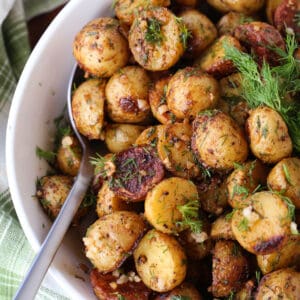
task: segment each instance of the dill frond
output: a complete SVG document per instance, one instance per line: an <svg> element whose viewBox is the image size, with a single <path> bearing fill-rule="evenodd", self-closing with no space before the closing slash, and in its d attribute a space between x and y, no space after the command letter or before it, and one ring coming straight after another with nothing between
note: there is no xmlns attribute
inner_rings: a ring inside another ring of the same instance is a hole
<svg viewBox="0 0 300 300"><path fill-rule="evenodd" d="M164 38L161 29L161 24L159 20L155 18L151 18L147 20L147 30L145 36L145 40L151 44L156 44L160 45Z"/></svg>
<svg viewBox="0 0 300 300"><path fill-rule="evenodd" d="M112 175L115 171L115 167L114 163L115 159L115 155L109 156L110 157L104 156L102 156L97 153L95 157L91 157L90 159L90 163L95 166L95 174L99 175L104 178L106 178Z"/></svg>
<svg viewBox="0 0 300 300"><path fill-rule="evenodd" d="M179 26L180 30L180 39L182 44L185 50L187 48L188 40L192 35L188 28L187 27L184 23L181 17L176 17L176 21Z"/></svg>
<svg viewBox="0 0 300 300"><path fill-rule="evenodd" d="M54 164L56 157L56 153L51 151L48 151L44 150L37 146L36 149L36 155L41 159L45 159L48 163L53 164Z"/></svg>

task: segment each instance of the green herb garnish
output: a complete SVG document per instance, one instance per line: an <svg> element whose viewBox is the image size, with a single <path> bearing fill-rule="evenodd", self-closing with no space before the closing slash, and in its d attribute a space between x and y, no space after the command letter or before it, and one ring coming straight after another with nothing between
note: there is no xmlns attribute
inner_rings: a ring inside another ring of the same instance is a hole
<svg viewBox="0 0 300 300"><path fill-rule="evenodd" d="M293 185L291 181L291 177L288 169L286 165L284 164L283 163L282 167L285 177L287 181L290 185Z"/></svg>
<svg viewBox="0 0 300 300"><path fill-rule="evenodd" d="M192 299L188 296L178 295L173 295L172 297L171 295L171 300L190 300Z"/></svg>
<svg viewBox="0 0 300 300"><path fill-rule="evenodd" d="M243 231L247 231L249 229L248 220L249 219L243 218L239 224L238 227L239 230L245 232Z"/></svg>
<svg viewBox="0 0 300 300"><path fill-rule="evenodd" d="M106 178L112 170L112 168L114 165L115 155L109 156L110 157L102 156L97 153L95 157L93 157L90 159L90 163L95 166L95 174L99 175L102 177Z"/></svg>
<svg viewBox="0 0 300 300"><path fill-rule="evenodd" d="M36 149L36 155L41 159L45 159L48 163L53 164L55 163L56 155L56 153L51 151L48 151L44 150L37 146Z"/></svg>
<svg viewBox="0 0 300 300"><path fill-rule="evenodd" d="M159 20L155 18L149 18L147 21L147 30L145 36L145 40L148 42L152 44L156 44L160 45L164 38L162 32L161 28L161 24Z"/></svg>

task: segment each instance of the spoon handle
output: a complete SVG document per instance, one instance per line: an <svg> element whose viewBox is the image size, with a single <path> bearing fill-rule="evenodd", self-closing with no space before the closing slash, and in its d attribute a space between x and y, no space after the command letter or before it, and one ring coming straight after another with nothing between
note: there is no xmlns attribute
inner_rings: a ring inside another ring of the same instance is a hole
<svg viewBox="0 0 300 300"><path fill-rule="evenodd" d="M84 174L84 176L79 173L71 190L60 212L45 239L28 272L26 276L14 297L14 300L30 300L34 298L47 271L71 223L73 218L77 211L83 199L92 177L92 171L91 174Z"/></svg>

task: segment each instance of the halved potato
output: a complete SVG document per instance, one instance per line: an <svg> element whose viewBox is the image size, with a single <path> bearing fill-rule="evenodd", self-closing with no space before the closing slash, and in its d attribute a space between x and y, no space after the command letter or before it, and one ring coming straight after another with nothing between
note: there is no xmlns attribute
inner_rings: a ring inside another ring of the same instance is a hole
<svg viewBox="0 0 300 300"><path fill-rule="evenodd" d="M231 226L231 218L226 215L221 215L213 222L211 226L211 230L210 235L212 239L216 239L235 240L235 239Z"/></svg>
<svg viewBox="0 0 300 300"><path fill-rule="evenodd" d="M144 130L137 138L134 144L137 145L150 145L154 147L156 147L157 141L158 140L157 133L159 129L160 126L159 125L157 126L151 126Z"/></svg>
<svg viewBox="0 0 300 300"><path fill-rule="evenodd" d="M262 191L254 194L247 198L248 206L242 209L238 209L234 211L231 222L234 235L237 240L243 248L252 253L258 255L268 254L281 249L285 244L291 232L291 216L286 202L277 194L266 191Z"/></svg>
<svg viewBox="0 0 300 300"><path fill-rule="evenodd" d="M145 284L147 286L153 290L159 292L166 292L171 290L182 283L186 275L187 266L186 265L186 256L183 249L174 237L156 230L149 230L142 239L133 253L136 269L140 277Z"/></svg>

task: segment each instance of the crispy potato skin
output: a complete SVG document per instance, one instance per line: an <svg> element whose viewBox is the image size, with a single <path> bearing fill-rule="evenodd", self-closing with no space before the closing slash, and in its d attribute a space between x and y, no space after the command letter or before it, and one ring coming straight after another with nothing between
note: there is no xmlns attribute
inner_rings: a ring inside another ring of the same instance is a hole
<svg viewBox="0 0 300 300"><path fill-rule="evenodd" d="M153 148L150 146L138 146L136 147L132 147L127 150L117 153L114 163L116 167L116 171L113 175L111 189L115 194L128 201L136 202L144 200L149 190L150 190L164 178L164 169L162 164Z"/></svg>
<svg viewBox="0 0 300 300"><path fill-rule="evenodd" d="M119 300L121 295L127 300L148 300L151 292L144 284L142 281L138 282L130 281L121 284L117 284L117 288L113 289L110 284L114 284L118 279L110 273L108 274L101 274L97 269L93 269L90 275L91 283L93 287L95 293L99 300Z"/></svg>
<svg viewBox="0 0 300 300"><path fill-rule="evenodd" d="M287 205L281 197L274 193L266 191L256 193L245 199L245 203L249 203L247 207L243 209L238 209L234 211L231 222L233 234L241 246L251 253L258 255L268 254L281 249L285 244L291 232L290 226L291 224L291 217L289 213Z"/></svg>
<svg viewBox="0 0 300 300"><path fill-rule="evenodd" d="M148 97L150 79L145 70L138 66L126 66L110 78L105 89L107 113L111 120L118 123L136 123L147 122L151 116L151 112Z"/></svg>
<svg viewBox="0 0 300 300"><path fill-rule="evenodd" d="M110 124L105 127L105 142L107 147L109 151L113 153L117 153L127 149L134 144L137 138L140 134L145 128L144 126L135 125L129 124Z"/></svg>
<svg viewBox="0 0 300 300"><path fill-rule="evenodd" d="M220 111L215 110L210 112L201 114L193 121L193 127L192 144L191 142L192 149L195 154L204 165L211 168L219 170L229 170L234 167L234 163L243 162L247 159L248 153L248 144L241 129L234 121L231 117Z"/></svg>
<svg viewBox="0 0 300 300"><path fill-rule="evenodd" d="M201 13L195 9L188 9L180 13L179 16L191 34L191 37L189 38L187 48L184 55L188 58L193 59L198 56L216 39L217 35L217 31L215 26L211 20L205 15Z"/></svg>
<svg viewBox="0 0 300 300"><path fill-rule="evenodd" d="M292 142L288 132L288 129L286 124L277 111L265 106L261 106L250 111L250 115L246 122L246 129L250 142L250 147L253 154L264 163L270 164L279 162L282 159L291 155L292 151Z"/></svg>
<svg viewBox="0 0 300 300"><path fill-rule="evenodd" d="M129 33L129 46L136 61L144 68L148 70L155 71L167 70L177 62L184 52L184 48L181 39L181 26L176 19L175 15L167 9L162 7L154 8L142 11L137 18L135 18ZM153 21L154 20L160 24L160 28L159 33L163 38L155 40L149 38L149 27Z"/></svg>
<svg viewBox="0 0 300 300"><path fill-rule="evenodd" d="M80 165L82 156L82 152L81 147L78 140L75 136L71 135L66 135L63 137L57 152L57 163L59 168L64 174L72 176L76 176L78 172Z"/></svg>
<svg viewBox="0 0 300 300"><path fill-rule="evenodd" d="M213 267L212 274L213 278L212 285L210 289L214 297L225 297L229 296L231 292L235 292L239 290L249 275L249 267L247 258L244 255L240 246L236 242L232 241L217 241L214 248L213 253Z"/></svg>
<svg viewBox="0 0 300 300"><path fill-rule="evenodd" d="M268 274L263 277L258 287L258 290L255 296L255 300L274 299L293 299L298 300L300 293L300 273L292 269L281 269Z"/></svg>
<svg viewBox="0 0 300 300"><path fill-rule="evenodd" d="M256 21L249 23L243 24L237 27L234 32L234 35L239 41L253 52L259 64L262 65L264 60L271 65L278 65L279 61L279 57L277 53L271 47L277 47L285 51L285 43L279 31L273 26L263 22Z"/></svg>
<svg viewBox="0 0 300 300"><path fill-rule="evenodd" d="M210 235L212 239L216 240L220 239L229 240L235 240L235 238L232 231L231 224L231 219L227 217L225 216L227 215L221 215L213 222L211 226L211 230Z"/></svg>
<svg viewBox="0 0 300 300"><path fill-rule="evenodd" d="M284 191L282 195L289 197L297 209L300 209L300 172L299 174L300 166L300 159L296 157L292 157L290 158L286 158L277 163L273 168L269 174L267 180L268 186L273 190L281 192Z"/></svg>
<svg viewBox="0 0 300 300"><path fill-rule="evenodd" d="M276 9L283 0L266 0L266 14L268 22L273 25L273 21L274 15Z"/></svg>
<svg viewBox="0 0 300 300"><path fill-rule="evenodd" d="M130 26L132 24L136 14L146 8L156 7L157 6L162 7L166 7L170 5L170 0L153 0L147 1L147 3L146 4L144 0L118 0L115 2L115 6L114 8L117 18L123 23Z"/></svg>
<svg viewBox="0 0 300 300"><path fill-rule="evenodd" d="M98 77L110 77L115 72L127 64L130 52L128 47L128 43L124 36L119 32L119 23L116 19L105 17L103 18L99 18L91 21L78 32L73 43L73 54L79 65L85 72Z"/></svg>
<svg viewBox="0 0 300 300"><path fill-rule="evenodd" d="M234 11L243 13L247 15L250 15L256 12L263 7L265 1L263 0L207 0L208 3L216 9L223 13L231 11Z"/></svg>
<svg viewBox="0 0 300 300"><path fill-rule="evenodd" d="M269 254L263 255L257 255L257 262L259 267L263 274L267 274L276 270L288 267L296 266L300 266L300 235L291 235L286 243L283 248L278 251Z"/></svg>
<svg viewBox="0 0 300 300"><path fill-rule="evenodd" d="M165 179L159 183L151 190L147 194L145 202L145 216L149 223L156 229L162 232L171 234L173 233L177 234L178 233L186 228L176 223L182 221L182 215L177 207L185 204L189 200L197 200L198 198L197 188L191 181L177 177L171 177L166 179Z"/></svg>
<svg viewBox="0 0 300 300"><path fill-rule="evenodd" d="M186 256L182 248L175 238L169 235L156 230L150 230L142 239L134 252L134 257L136 269L143 282L151 289L158 292L166 292L171 290L182 283L186 275L187 268L185 263L186 259Z"/></svg>
<svg viewBox="0 0 300 300"><path fill-rule="evenodd" d="M195 62L194 65L200 67L204 71L213 76L217 78L221 78L227 76L231 74L236 70L234 65L231 60L225 59L225 50L223 46L224 42L235 47L240 50L243 50L239 42L235 37L228 35L224 35L215 40L215 41Z"/></svg>
<svg viewBox="0 0 300 300"><path fill-rule="evenodd" d="M81 134L85 136L89 139L100 139L103 126L104 122L104 110L105 92L106 81L101 79L89 79L81 84L75 91L72 98L72 112L75 123L78 130Z"/></svg>
<svg viewBox="0 0 300 300"><path fill-rule="evenodd" d="M116 211L97 220L87 229L86 235L83 239L87 257L100 273L107 273L116 270L126 259L136 246L139 240L142 236L146 227L142 218L137 213L126 211Z"/></svg>
<svg viewBox="0 0 300 300"><path fill-rule="evenodd" d="M234 208L241 208L245 207L244 200L260 186L265 186L267 179L267 169L259 160L252 161L239 166L231 173L227 179L228 203Z"/></svg>
<svg viewBox="0 0 300 300"><path fill-rule="evenodd" d="M220 97L218 81L198 68L191 67L187 67L176 72L168 83L166 95L168 107L178 119L182 119L187 118L194 119L200 111L203 111L207 109L211 109L215 107Z"/></svg>

